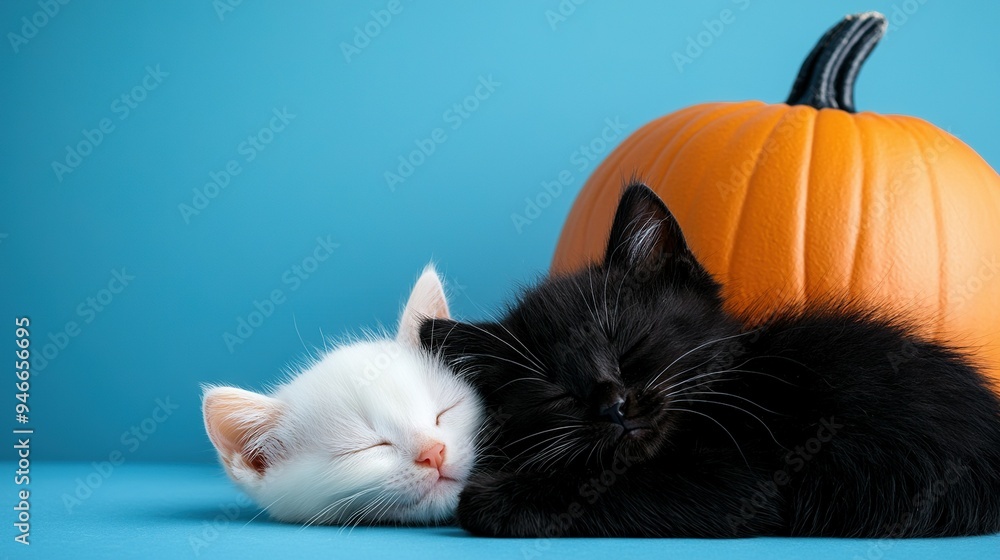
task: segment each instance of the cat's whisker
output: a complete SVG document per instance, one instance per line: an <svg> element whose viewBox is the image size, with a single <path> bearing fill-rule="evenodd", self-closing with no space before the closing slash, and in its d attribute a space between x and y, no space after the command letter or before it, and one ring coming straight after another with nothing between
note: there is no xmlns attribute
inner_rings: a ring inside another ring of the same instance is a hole
<svg viewBox="0 0 1000 560"><path fill-rule="evenodd" d="M370 502L358 510L347 519L344 526L341 528L340 532L349 528L348 534L359 524L364 521L369 512L373 510L384 502L383 501L388 499L388 494L384 492Z"/></svg>
<svg viewBox="0 0 1000 560"><path fill-rule="evenodd" d="M571 437L574 437L575 433L569 432L568 433L558 434L557 435L531 445L526 449L510 458L504 468L517 459L529 452L533 449L540 446L547 445L551 447L559 444ZM541 453L545 453L544 449ZM527 461L530 462L532 458Z"/></svg>
<svg viewBox="0 0 1000 560"><path fill-rule="evenodd" d="M684 385L703 378L730 372L735 370L724 369L726 370L718 370L706 372L681 380L663 389L661 391L668 394L666 396L672 395L674 390ZM651 388L656 391L665 381Z"/></svg>
<svg viewBox="0 0 1000 560"><path fill-rule="evenodd" d="M359 497L354 495L351 499L330 510L330 522L340 522L346 512L352 507Z"/></svg>
<svg viewBox="0 0 1000 560"><path fill-rule="evenodd" d="M504 344L516 352L523 358L530 363L531 363L534 369L526 367L526 369L530 369L543 376L545 375L540 370L544 369L544 367L541 363L533 362L530 358L520 351L507 341L493 333L473 323L468 323L469 326L478 330L483 333L493 337L495 339ZM519 364L523 367L525 367L523 364ZM510 362L517 364L517 362Z"/></svg>
<svg viewBox="0 0 1000 560"><path fill-rule="evenodd" d="M495 323L500 326L510 337L522 347L533 360L522 354L520 355L540 369L545 369L540 359L530 350L526 344L517 337L501 322Z"/></svg>
<svg viewBox="0 0 1000 560"><path fill-rule="evenodd" d="M505 383L493 390L491 394L498 392L504 388L516 382L525 381L533 381L543 383L550 386L555 386L553 383L545 379L540 378L536 377L520 377L522 378L517 378Z"/></svg>
<svg viewBox="0 0 1000 560"><path fill-rule="evenodd" d="M712 390L713 391L695 392L682 391L680 394L684 396L691 395L722 395L742 400L757 407L766 412L777 415L780 414L761 405L750 399L735 394Z"/></svg>
<svg viewBox="0 0 1000 560"><path fill-rule="evenodd" d="M592 319L599 324L600 323L597 316L596 311L591 307L589 302L582 288L574 283L574 287L576 287L581 296L583 304L584 304L590 313Z"/></svg>
<svg viewBox="0 0 1000 560"><path fill-rule="evenodd" d="M534 366L540 369L545 369L540 359L518 338L505 326L500 318L495 314L484 309L481 305L475 304L494 324L500 327L511 336L512 339L520 345L531 358L522 354L515 348L511 347L530 363ZM507 342L493 333L483 329L474 324L468 325L481 331L506 344Z"/></svg>
<svg viewBox="0 0 1000 560"><path fill-rule="evenodd" d="M457 360L464 360L466 361L472 358L489 358L494 359L512 364L525 369L538 375L544 377L544 373L536 369L519 362L497 356L486 354L480 354L468 353L463 355Z"/></svg>
<svg viewBox="0 0 1000 560"><path fill-rule="evenodd" d="M567 441L563 441L557 444L554 444L540 453L526 461L514 471L519 472L525 468L532 465L537 465L537 470L544 470L548 462L557 460L562 457L567 449L571 449L580 443L575 439L570 439Z"/></svg>
<svg viewBox="0 0 1000 560"><path fill-rule="evenodd" d="M711 378L692 385L660 395L663 400L674 396L688 394L690 390L705 386L713 383L725 381L723 379L715 378ZM727 373L724 371L720 372L710 372L710 374L716 374Z"/></svg>
<svg viewBox="0 0 1000 560"><path fill-rule="evenodd" d="M782 444L778 442L770 428L767 425L759 416L739 406L728 403L717 401L698 399L684 399L688 402L699 402L729 407L745 413L757 420L765 429L769 434L771 438L779 447L784 448Z"/></svg>
<svg viewBox="0 0 1000 560"><path fill-rule="evenodd" d="M545 433L548 433L559 430L565 430L574 429L584 425L582 422L577 425L564 425L534 433L511 442L507 445L514 445L518 443L527 439L533 438Z"/></svg>
<svg viewBox="0 0 1000 560"><path fill-rule="evenodd" d="M757 329L752 330L732 335L711 340L696 346L685 352L675 359L661 372L648 383L646 387L650 386L658 380L659 376L668 370L679 361L694 352L709 345L718 343L754 333Z"/></svg>
<svg viewBox="0 0 1000 560"><path fill-rule="evenodd" d="M622 279L618 286L616 294L614 316L617 322L618 317L620 317L619 312L619 305L620 299L623 289L624 283L630 276L623 274Z"/></svg>
<svg viewBox="0 0 1000 560"><path fill-rule="evenodd" d="M323 508L308 519L301 530L321 521L326 515L332 512L335 508L340 509L344 509L360 496L369 492L378 490L378 488L372 488L364 489L356 493L334 501ZM343 508L337 508L337 505L347 501ZM336 515L332 516L335 520Z"/></svg>
<svg viewBox="0 0 1000 560"><path fill-rule="evenodd" d="M333 517L335 518L342 514L340 513L346 510L361 496L367 493L380 490L376 487L371 487L360 491L335 501L322 511L316 517L330 513L334 513Z"/></svg>
<svg viewBox="0 0 1000 560"><path fill-rule="evenodd" d="M772 378L784 383L789 384L789 382L772 375L752 370L747 370L739 369L754 359L756 357L752 357L732 368L711 372L707 372L679 382L676 384L664 389L664 391L670 391L690 381L715 373L739 372L748 373L754 373ZM653 387L655 389L677 376L671 376L671 378L660 383Z"/></svg>
<svg viewBox="0 0 1000 560"><path fill-rule="evenodd" d="M608 330L608 326L601 323L599 311L599 305L597 301L597 294L593 284L593 274L588 274L588 281L589 281L591 297L594 305L595 320L598 326L603 326L606 332Z"/></svg>
<svg viewBox="0 0 1000 560"><path fill-rule="evenodd" d="M262 509L241 527L241 529L244 528L255 520L272 506L274 505L286 497L289 493L286 493L274 500L269 504Z"/></svg>
<svg viewBox="0 0 1000 560"><path fill-rule="evenodd" d="M298 328L296 318L293 313L293 325L295 329L297 335L306 353L308 359L312 359L313 360L317 359L309 349L303 339Z"/></svg>
<svg viewBox="0 0 1000 560"><path fill-rule="evenodd" d="M666 379L657 384L658 387L663 384L668 383L675 379L681 375L700 368L708 364L720 356L723 350L721 349L704 361L696 365L689 368L673 374ZM651 384L664 372L662 372L654 377L652 381L645 386L644 390L649 390Z"/></svg>
<svg viewBox="0 0 1000 560"><path fill-rule="evenodd" d="M399 500L399 496L398 495L387 501L387 502L372 515L371 524L381 524L385 515L389 513Z"/></svg>
<svg viewBox="0 0 1000 560"><path fill-rule="evenodd" d="M729 430L715 419L709 415L701 412L689 409L677 407L671 407L672 410L691 413L705 417L720 427L729 437L733 442L748 468L752 468L750 464L738 443Z"/></svg>

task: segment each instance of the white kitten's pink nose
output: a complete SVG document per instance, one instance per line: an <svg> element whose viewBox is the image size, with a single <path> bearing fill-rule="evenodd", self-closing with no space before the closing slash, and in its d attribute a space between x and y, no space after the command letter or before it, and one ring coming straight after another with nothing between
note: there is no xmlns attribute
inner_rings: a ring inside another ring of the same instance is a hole
<svg viewBox="0 0 1000 560"><path fill-rule="evenodd" d="M439 470L445 460L445 444L436 442L422 450L415 461L417 465L433 468Z"/></svg>

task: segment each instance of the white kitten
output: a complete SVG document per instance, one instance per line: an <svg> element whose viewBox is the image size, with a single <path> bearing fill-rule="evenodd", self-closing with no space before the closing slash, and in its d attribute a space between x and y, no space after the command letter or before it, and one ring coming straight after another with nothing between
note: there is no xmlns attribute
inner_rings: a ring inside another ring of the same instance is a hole
<svg viewBox="0 0 1000 560"><path fill-rule="evenodd" d="M439 277L429 265L414 287L402 315L396 339L378 339L355 342L334 350L267 395L230 387L207 387L203 397L205 427L229 476L276 519L289 522L347 524L389 522L418 523L440 522L451 517L475 459L475 438L482 421L482 404L473 389L433 356L420 348L418 333L423 317L449 318L448 308Z"/></svg>

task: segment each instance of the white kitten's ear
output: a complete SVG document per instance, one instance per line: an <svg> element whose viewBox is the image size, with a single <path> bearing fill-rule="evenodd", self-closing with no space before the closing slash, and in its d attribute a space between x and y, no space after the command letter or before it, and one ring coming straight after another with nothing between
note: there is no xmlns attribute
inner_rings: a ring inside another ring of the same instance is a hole
<svg viewBox="0 0 1000 560"><path fill-rule="evenodd" d="M420 346L419 332L422 321L427 318L448 319L450 315L442 283L433 266L429 264L424 270L413 289L401 317L397 337L398 341L416 347Z"/></svg>
<svg viewBox="0 0 1000 560"><path fill-rule="evenodd" d="M203 399L203 413L206 430L226 469L231 477L240 482L249 482L260 477L283 451L283 446L274 432L283 411L281 402L271 397L232 387L205 388Z"/></svg>

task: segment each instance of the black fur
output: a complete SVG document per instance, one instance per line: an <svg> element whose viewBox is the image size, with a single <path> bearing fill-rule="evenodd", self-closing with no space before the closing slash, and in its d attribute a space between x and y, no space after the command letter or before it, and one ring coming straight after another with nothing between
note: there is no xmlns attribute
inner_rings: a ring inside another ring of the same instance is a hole
<svg viewBox="0 0 1000 560"><path fill-rule="evenodd" d="M970 359L955 349L915 336L904 322L842 306L788 311L751 326L723 310L718 286L689 251L677 224L657 196L642 184L626 189L615 218L604 262L574 275L550 278L527 292L499 323L468 324L437 320L424 323L421 334L424 346L440 352L478 385L497 425L497 437L461 496L457 520L473 534L496 536L597 536L728 537L762 535L869 537L926 537L1000 532L1000 403Z"/></svg>

